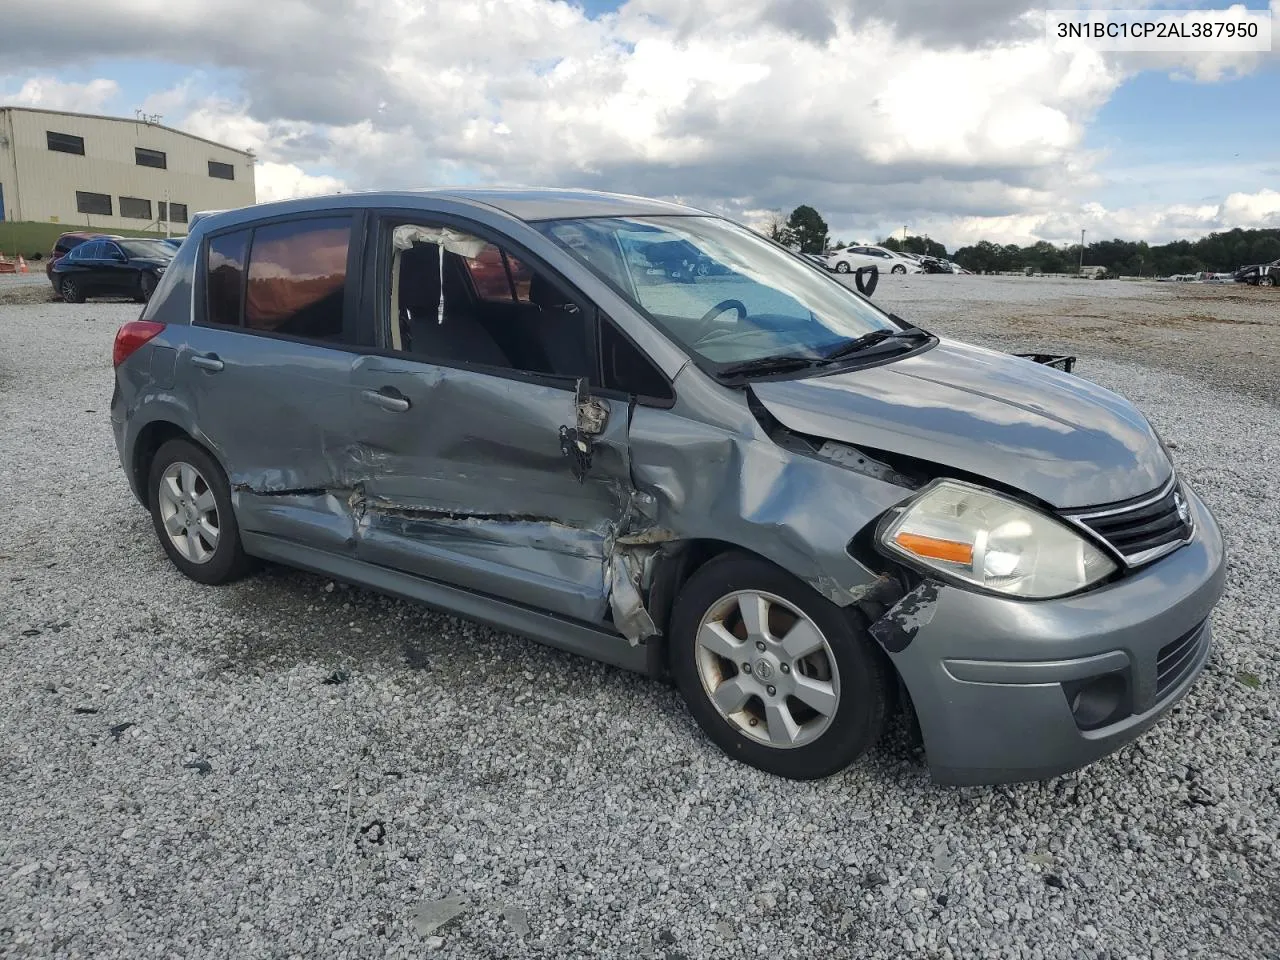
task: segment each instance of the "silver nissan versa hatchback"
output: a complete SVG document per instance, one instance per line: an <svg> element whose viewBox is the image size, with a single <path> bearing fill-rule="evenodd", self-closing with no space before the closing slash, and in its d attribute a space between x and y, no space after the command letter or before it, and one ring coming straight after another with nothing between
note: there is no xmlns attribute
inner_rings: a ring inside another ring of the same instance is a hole
<svg viewBox="0 0 1280 960"><path fill-rule="evenodd" d="M117 333L112 419L123 468L173 564L200 583L225 584L264 558L402 596L632 670L673 678L705 733L730 756L786 778L819 778L842 769L874 745L896 706L914 711L934 778L948 784L1044 779L1096 760L1139 735L1189 690L1210 654L1209 614L1224 588L1224 544L1210 511L1181 480L1149 422L1126 400L1066 371L937 337L886 313L818 267L728 220L670 203L581 191L465 191L341 195L214 213L196 224L140 318ZM707 269L669 271L677 256Z"/></svg>

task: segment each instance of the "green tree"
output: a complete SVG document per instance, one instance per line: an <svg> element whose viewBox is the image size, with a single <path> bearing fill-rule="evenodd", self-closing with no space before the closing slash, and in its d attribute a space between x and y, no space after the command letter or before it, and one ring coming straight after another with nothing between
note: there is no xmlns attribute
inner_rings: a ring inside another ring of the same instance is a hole
<svg viewBox="0 0 1280 960"><path fill-rule="evenodd" d="M802 253L820 254L826 247L828 235L828 226L813 206L801 205L793 210L786 225Z"/></svg>
<svg viewBox="0 0 1280 960"><path fill-rule="evenodd" d="M1270 262L1280 258L1280 240L1273 236L1265 236L1257 239L1252 242L1249 249L1249 260L1258 263Z"/></svg>
<svg viewBox="0 0 1280 960"><path fill-rule="evenodd" d="M946 257L946 247L938 242L925 237L912 235L906 238L901 245L901 249L907 252L919 255L942 257Z"/></svg>

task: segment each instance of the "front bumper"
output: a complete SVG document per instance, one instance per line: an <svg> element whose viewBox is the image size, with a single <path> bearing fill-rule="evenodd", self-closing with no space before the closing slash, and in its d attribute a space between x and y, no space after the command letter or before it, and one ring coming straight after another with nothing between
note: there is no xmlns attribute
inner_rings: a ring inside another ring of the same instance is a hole
<svg viewBox="0 0 1280 960"><path fill-rule="evenodd" d="M1220 530L1199 496L1187 491L1196 526L1196 537L1184 547L1111 585L1061 600L1019 601L974 592L929 581L898 603L872 630L881 637L887 628L910 640L890 654L911 697L921 728L934 781L949 784L985 784L1044 779L1074 770L1108 754L1139 736L1185 694L1200 674L1211 648L1210 612L1224 591L1225 557ZM1106 676L1102 687L1123 688L1118 710L1093 729L1072 707L1070 698L1081 684Z"/></svg>

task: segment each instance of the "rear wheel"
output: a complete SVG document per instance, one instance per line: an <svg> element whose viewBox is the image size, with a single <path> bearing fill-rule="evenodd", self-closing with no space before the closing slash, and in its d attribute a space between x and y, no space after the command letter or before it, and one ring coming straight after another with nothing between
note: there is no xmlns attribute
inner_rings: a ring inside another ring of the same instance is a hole
<svg viewBox="0 0 1280 960"><path fill-rule="evenodd" d="M1275 276L1271 274L1267 274L1260 278L1259 283L1261 286L1272 287L1276 286L1276 280Z"/></svg>
<svg viewBox="0 0 1280 960"><path fill-rule="evenodd" d="M72 277L66 276L61 279L58 289L64 302L73 303L85 303L85 298L84 291L79 282Z"/></svg>
<svg viewBox="0 0 1280 960"><path fill-rule="evenodd" d="M207 584L223 584L237 579L250 570L252 560L243 552L227 482L220 467L205 450L186 439L175 439L164 443L154 457L149 473L149 498L154 528L163 548L177 568L191 579Z"/></svg>
<svg viewBox="0 0 1280 960"><path fill-rule="evenodd" d="M707 735L728 755L777 776L806 780L828 776L844 768L873 745L884 730L890 698L889 669L881 652L846 612L785 571L768 562L746 554L732 553L719 556L695 573L683 589L673 612L670 651L672 673L694 717Z"/></svg>

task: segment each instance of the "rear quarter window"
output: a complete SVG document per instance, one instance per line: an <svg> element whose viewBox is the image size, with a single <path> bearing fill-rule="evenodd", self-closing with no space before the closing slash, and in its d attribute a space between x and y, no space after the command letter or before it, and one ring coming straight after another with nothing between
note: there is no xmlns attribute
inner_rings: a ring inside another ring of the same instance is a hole
<svg viewBox="0 0 1280 960"><path fill-rule="evenodd" d="M250 239L250 231L246 230L211 238L208 244L206 260L206 322L217 325L230 326L240 326L244 296L245 269Z"/></svg>
<svg viewBox="0 0 1280 960"><path fill-rule="evenodd" d="M143 311L141 319L170 324L187 324L192 322L192 287L200 250L199 244L184 244L175 254Z"/></svg>

